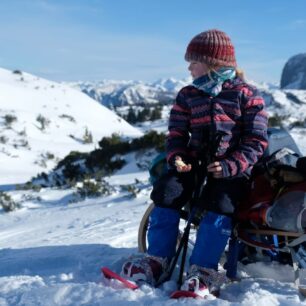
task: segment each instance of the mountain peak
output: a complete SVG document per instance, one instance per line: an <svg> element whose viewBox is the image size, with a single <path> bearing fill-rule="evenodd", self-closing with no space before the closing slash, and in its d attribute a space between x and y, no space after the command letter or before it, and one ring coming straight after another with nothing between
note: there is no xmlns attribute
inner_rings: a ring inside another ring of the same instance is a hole
<svg viewBox="0 0 306 306"><path fill-rule="evenodd" d="M284 89L306 89L306 53L302 53L291 57L287 62L284 67L282 72L281 81L281 88Z"/></svg>

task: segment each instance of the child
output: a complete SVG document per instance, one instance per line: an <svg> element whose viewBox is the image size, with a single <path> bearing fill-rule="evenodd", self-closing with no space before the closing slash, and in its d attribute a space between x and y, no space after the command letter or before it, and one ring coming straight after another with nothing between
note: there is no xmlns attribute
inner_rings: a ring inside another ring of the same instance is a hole
<svg viewBox="0 0 306 306"><path fill-rule="evenodd" d="M181 89L171 110L170 115L166 148L169 170L167 174L155 183L151 196L155 206L151 214L148 232L148 254L142 258L131 259L123 265L122 275L136 281L144 281L153 285L168 266L175 253L180 215L179 211L191 197L194 187L194 175L199 166L199 161L206 163L207 181L202 196L203 209L208 211L201 220L193 251L189 261L190 266L187 278L182 286L182 290L189 290L203 296L208 293L217 294L220 287L225 280L224 276L218 272L218 264L232 230L232 217L239 201L243 198L251 169L262 155L267 145L267 116L264 110L264 102L255 87L248 84L237 74L234 47L230 39L224 32L214 29L197 34L188 44L184 60L189 62L189 70L193 78L193 83Z"/></svg>

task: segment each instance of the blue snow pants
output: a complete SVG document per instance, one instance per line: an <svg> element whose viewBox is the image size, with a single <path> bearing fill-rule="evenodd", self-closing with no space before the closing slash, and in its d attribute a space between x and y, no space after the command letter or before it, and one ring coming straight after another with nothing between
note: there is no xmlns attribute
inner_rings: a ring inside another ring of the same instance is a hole
<svg viewBox="0 0 306 306"><path fill-rule="evenodd" d="M201 199L204 209L209 210L201 220L194 247L190 259L190 265L195 264L207 268L212 268L217 270L218 264L232 230L232 216L239 201L244 197L247 190L247 179L243 177L238 178L210 179L204 189ZM192 181L190 177L180 175L180 179L175 179L169 174L169 180L165 179L162 182L162 186L158 184L154 186L151 197L156 206L150 215L148 233L148 254L161 257L166 257L170 260L175 253L180 216L178 208L182 208L182 193L183 195L183 200L190 198L192 193ZM182 192L186 186L187 194ZM166 192L170 189L170 193ZM157 194L156 190L160 191Z"/></svg>

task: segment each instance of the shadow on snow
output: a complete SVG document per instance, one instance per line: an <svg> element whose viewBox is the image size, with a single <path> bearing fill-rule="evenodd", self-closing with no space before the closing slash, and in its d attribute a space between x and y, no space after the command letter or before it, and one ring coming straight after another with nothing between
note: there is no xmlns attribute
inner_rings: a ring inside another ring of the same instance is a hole
<svg viewBox="0 0 306 306"><path fill-rule="evenodd" d="M101 277L100 268L106 266L117 271L120 271L121 266L125 259L132 253L138 252L136 249L126 248L114 248L108 245L102 244L83 244L81 245L71 245L47 246L19 249L4 249L0 250L0 277L8 276L25 275L46 277L55 276L61 277L64 274L71 274L74 280L78 282L99 281Z"/></svg>

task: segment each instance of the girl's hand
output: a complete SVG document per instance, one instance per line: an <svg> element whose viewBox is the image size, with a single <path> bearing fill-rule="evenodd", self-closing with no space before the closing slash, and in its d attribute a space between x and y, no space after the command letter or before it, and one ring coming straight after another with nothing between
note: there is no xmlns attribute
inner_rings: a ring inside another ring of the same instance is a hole
<svg viewBox="0 0 306 306"><path fill-rule="evenodd" d="M175 159L175 164L174 162L177 171L180 172L188 172L190 171L192 167L191 164L186 165L183 161L181 157L180 156L176 156Z"/></svg>
<svg viewBox="0 0 306 306"><path fill-rule="evenodd" d="M216 178L221 178L223 177L223 173L221 163L218 161L212 163L207 166L207 171L211 173L212 173L213 177Z"/></svg>

